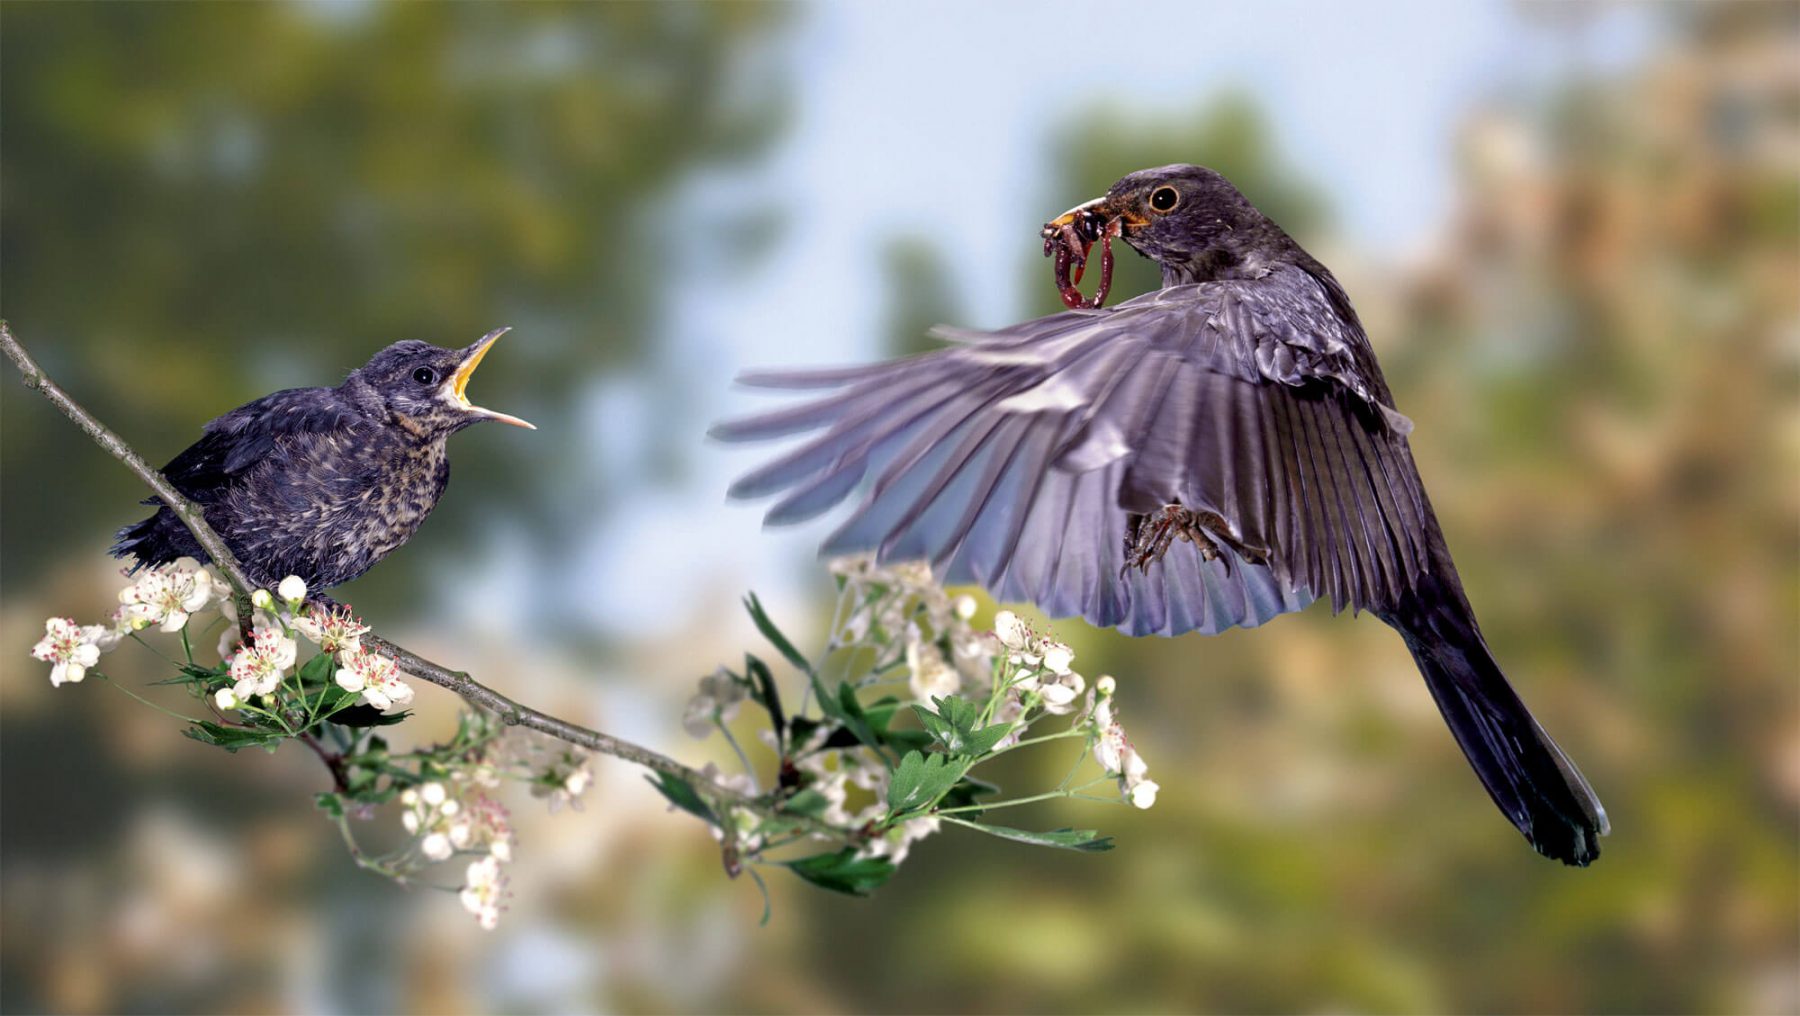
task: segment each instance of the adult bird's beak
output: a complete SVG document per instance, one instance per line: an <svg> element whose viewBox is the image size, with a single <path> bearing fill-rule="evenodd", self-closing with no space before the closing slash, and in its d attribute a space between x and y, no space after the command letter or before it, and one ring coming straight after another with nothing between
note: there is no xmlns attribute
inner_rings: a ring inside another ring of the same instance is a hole
<svg viewBox="0 0 1800 1016"><path fill-rule="evenodd" d="M1046 224L1044 231L1046 237L1069 226L1090 222L1101 228L1116 218L1124 230L1140 227L1148 224L1148 219L1135 212L1124 201L1116 201L1110 196L1097 198L1071 208Z"/></svg>
<svg viewBox="0 0 1800 1016"><path fill-rule="evenodd" d="M447 384L447 395L464 411L500 422L533 430L537 429L534 425L522 419L472 404L466 396L465 391L470 378L492 345L503 335L510 331L510 327L501 327L490 332L466 349L461 362Z"/></svg>

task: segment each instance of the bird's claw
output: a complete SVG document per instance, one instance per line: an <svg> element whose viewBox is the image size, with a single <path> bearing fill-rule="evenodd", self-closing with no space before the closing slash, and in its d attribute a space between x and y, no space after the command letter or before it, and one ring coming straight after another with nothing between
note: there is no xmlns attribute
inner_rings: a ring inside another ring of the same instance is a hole
<svg viewBox="0 0 1800 1016"><path fill-rule="evenodd" d="M1121 579L1134 568L1146 573L1151 565L1162 558L1177 538L1192 543L1204 561L1221 560L1228 575L1231 571L1234 555L1252 563L1267 560L1267 553L1244 544L1232 534L1231 527L1223 517L1211 511L1189 509L1181 504L1169 503L1150 514L1132 516L1130 529L1125 538L1125 562L1120 571ZM1223 553L1222 546L1231 550L1233 554Z"/></svg>

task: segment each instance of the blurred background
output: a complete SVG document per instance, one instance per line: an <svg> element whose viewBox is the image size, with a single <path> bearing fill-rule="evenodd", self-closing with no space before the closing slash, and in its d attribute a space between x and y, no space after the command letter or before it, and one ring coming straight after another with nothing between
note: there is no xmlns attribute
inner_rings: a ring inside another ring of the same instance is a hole
<svg viewBox="0 0 1800 1016"><path fill-rule="evenodd" d="M763 534L757 509L723 502L727 479L761 454L707 444L708 423L759 404L729 382L749 365L832 364L924 348L931 323L994 326L1058 308L1037 226L1129 170L1183 160L1216 166L1341 275L1369 327L1488 638L1521 691L1604 796L1616 829L1591 871L1535 858L1480 791L1391 631L1317 607L1253 632L1141 642L1063 622L1085 672L1119 674L1125 721L1165 791L1152 812L1068 804L1034 812L1031 825L1098 825L1120 841L1106 856L1037 851L952 831L929 841L875 899L843 900L777 877L769 927L753 886L724 878L711 839L622 764L600 759L584 811L551 816L522 793L512 909L487 935L448 896L359 873L309 799L326 778L310 755L217 752L97 682L54 690L27 652L48 614L100 619L120 580L103 552L115 527L141 517L139 484L12 379L0 386L0 1005L8 1011L973 1011L1794 1012L1800 1009L1800 486L1800 7L1790 4L1394 4L420 5L5 5L0 10L0 310L53 376L157 463L221 411L277 388L329 383L403 336L460 346L500 323L515 326L475 382L477 400L535 420L539 433L477 427L454 440L455 483L417 539L340 596L397 639L522 699L700 763L722 750L682 735L678 713L697 676L757 645L735 599L753 587L808 641L823 628L830 586L811 552L827 525ZM408 737L443 734L456 702L425 687ZM125 647L105 667L126 682L160 676L149 654ZM1155 285L1126 253L1116 300Z"/></svg>

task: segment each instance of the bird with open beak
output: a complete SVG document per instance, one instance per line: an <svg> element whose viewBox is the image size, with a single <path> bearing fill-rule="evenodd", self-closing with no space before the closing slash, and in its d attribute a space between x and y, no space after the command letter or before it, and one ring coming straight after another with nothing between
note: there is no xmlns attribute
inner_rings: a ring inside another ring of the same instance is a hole
<svg viewBox="0 0 1800 1016"><path fill-rule="evenodd" d="M507 328L499 328L461 350L444 349L419 341L402 341L385 348L337 386L284 390L249 403L208 422L201 438L161 470L175 488L197 504L255 582L270 587L288 575L299 575L311 589L324 589L354 579L409 539L430 513L448 484L447 438L463 428L487 419L535 430L527 421L472 404L465 393L473 372ZM167 563L185 556L205 561L208 556L174 513L155 497L143 503L160 506L151 517L121 530L111 553L135 559L134 567Z"/></svg>
<svg viewBox="0 0 1800 1016"><path fill-rule="evenodd" d="M1043 234L1068 311L993 332L941 331L956 347L894 362L842 369L761 372L740 379L753 387L830 390L808 402L714 428L717 437L743 441L815 431L805 443L737 480L734 497L784 495L767 514L771 524L806 520L856 495L857 507L825 543L827 554L872 551L884 560L930 559L951 583L980 583L1002 601L1031 601L1054 617L1076 616L1135 635L1202 633L1257 626L1318 600L1374 614L1402 635L1456 740L1495 803L1539 852L1577 866L1594 861L1609 820L1591 788L1516 695L1484 642L1409 449L1410 421L1398 412L1349 297L1332 274L1218 174L1200 166L1176 165L1129 174L1098 197L1045 224ZM1102 310L1114 236L1162 267L1162 289ZM1101 294L1088 301L1075 288L1094 242L1103 244Z"/></svg>

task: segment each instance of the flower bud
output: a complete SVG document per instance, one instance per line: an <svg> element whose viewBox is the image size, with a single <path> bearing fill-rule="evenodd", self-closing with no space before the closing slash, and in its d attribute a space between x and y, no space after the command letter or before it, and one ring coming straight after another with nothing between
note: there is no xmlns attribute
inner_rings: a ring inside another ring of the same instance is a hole
<svg viewBox="0 0 1800 1016"><path fill-rule="evenodd" d="M235 694L232 688L221 688L215 693L214 700L218 708L222 710L234 710L240 707L241 703Z"/></svg>
<svg viewBox="0 0 1800 1016"><path fill-rule="evenodd" d="M307 584L297 576L289 575L280 581L276 591L281 598L291 604L297 604L305 599L307 592Z"/></svg>
<svg viewBox="0 0 1800 1016"><path fill-rule="evenodd" d="M1103 675L1097 679L1095 686L1098 695L1103 697L1110 696L1116 691L1116 681L1111 675Z"/></svg>

